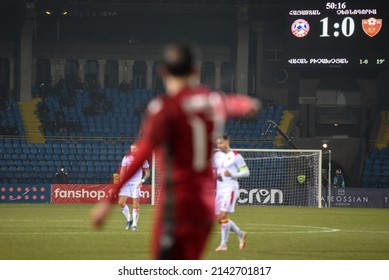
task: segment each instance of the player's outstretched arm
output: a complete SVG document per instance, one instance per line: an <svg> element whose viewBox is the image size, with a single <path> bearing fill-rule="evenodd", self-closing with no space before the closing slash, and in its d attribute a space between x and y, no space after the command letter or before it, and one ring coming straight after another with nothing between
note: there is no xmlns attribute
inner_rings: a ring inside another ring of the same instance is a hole
<svg viewBox="0 0 389 280"><path fill-rule="evenodd" d="M228 118L229 117L236 117L243 116L254 117L259 111L261 107L259 100L247 96L239 95L227 95L229 96L224 96L224 102Z"/></svg>
<svg viewBox="0 0 389 280"><path fill-rule="evenodd" d="M105 201L99 203L92 209L90 219L92 227L96 229L100 229L103 225L110 212L112 205L109 200L105 200Z"/></svg>

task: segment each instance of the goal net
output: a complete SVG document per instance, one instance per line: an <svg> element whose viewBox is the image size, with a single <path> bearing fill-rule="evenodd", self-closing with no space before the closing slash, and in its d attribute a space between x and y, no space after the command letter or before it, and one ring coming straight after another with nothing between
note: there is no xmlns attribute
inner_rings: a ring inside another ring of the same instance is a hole
<svg viewBox="0 0 389 280"><path fill-rule="evenodd" d="M250 170L250 177L239 179L240 189L237 204L242 205L297 206L321 207L321 188L322 150L291 150L261 149L233 149L242 154ZM157 159L153 161L153 195L152 204L158 204L161 193L161 188L163 181L163 172Z"/></svg>

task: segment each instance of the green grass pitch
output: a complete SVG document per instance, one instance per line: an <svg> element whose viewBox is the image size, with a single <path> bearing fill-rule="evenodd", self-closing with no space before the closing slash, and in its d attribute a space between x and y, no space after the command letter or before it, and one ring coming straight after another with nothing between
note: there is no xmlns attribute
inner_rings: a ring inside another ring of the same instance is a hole
<svg viewBox="0 0 389 280"><path fill-rule="evenodd" d="M219 226L215 225L205 254L204 259L240 259L257 259L278 260L286 259L309 260L332 259L389 259L389 209L326 208L322 209L299 207L258 207L238 206L235 213L231 217L242 229L249 232L246 250L239 250L237 237L231 232L228 252L214 252L220 239ZM93 205L23 204L0 204L0 259L36 259L40 260L55 259L93 260L98 259L150 259L150 240L153 206L142 204L138 232L124 231L125 222L118 206L114 206L107 224L102 231L91 231L88 219L90 210Z"/></svg>

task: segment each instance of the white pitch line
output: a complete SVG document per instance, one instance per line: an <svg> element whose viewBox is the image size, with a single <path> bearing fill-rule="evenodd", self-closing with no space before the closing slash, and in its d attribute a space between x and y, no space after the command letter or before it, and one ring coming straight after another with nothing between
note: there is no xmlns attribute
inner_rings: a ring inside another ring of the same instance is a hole
<svg viewBox="0 0 389 280"><path fill-rule="evenodd" d="M342 230L342 232L358 233L367 233L371 234L378 233L385 234L389 234L389 231L380 231L382 230L378 231L362 230Z"/></svg>
<svg viewBox="0 0 389 280"><path fill-rule="evenodd" d="M33 219L0 219L0 223L3 222L43 222L51 222L49 223L56 222L61 222L59 223L66 222L84 222L88 223L90 222L89 219L69 220L57 219L53 220L39 219L41 220ZM109 219L110 222L121 222L125 223L124 217L123 219ZM147 224L150 224L152 222L147 222Z"/></svg>
<svg viewBox="0 0 389 280"><path fill-rule="evenodd" d="M108 234L117 235L132 235L130 234L143 235L149 234L152 232L133 232L135 233L129 232L90 232L86 231L84 232L0 232L0 235L80 235L89 234L104 235Z"/></svg>
<svg viewBox="0 0 389 280"><path fill-rule="evenodd" d="M251 223L249 224L243 224L243 227L251 234L301 234L324 233L344 232L355 233L366 233L389 234L389 231L385 231L379 230L380 231L364 230L345 230L333 228L313 226L301 225L270 224L255 224ZM49 234L58 235L96 234L114 234L119 235L124 234L128 234L128 232L91 232L88 231L84 232L0 232L0 235L5 235L9 234L18 235L27 235L42 234L51 235ZM3 222L51 222L49 223L58 222L87 222L87 220L36 220L30 219L26 220L0 219L0 223ZM2 224L0 228L9 228L14 226ZM133 234L149 234L152 232L148 231L146 232L139 232ZM110 220L116 222L122 222L122 220ZM294 228L295 229L301 229L299 230L289 230ZM285 228L284 232L281 228ZM265 230L261 230L262 227Z"/></svg>
<svg viewBox="0 0 389 280"><path fill-rule="evenodd" d="M281 234L310 233L330 233L342 231L339 229L324 227L310 226L300 225L296 225L274 224L247 224L250 226L244 229L247 229L249 233L269 234L267 233L277 234ZM307 229L308 230L292 231L284 231L280 230L276 231L269 231L265 229L264 231L255 231L256 230L257 230L262 226L263 226L267 228L284 228L288 229L289 228ZM253 231L249 229L253 229L255 230Z"/></svg>

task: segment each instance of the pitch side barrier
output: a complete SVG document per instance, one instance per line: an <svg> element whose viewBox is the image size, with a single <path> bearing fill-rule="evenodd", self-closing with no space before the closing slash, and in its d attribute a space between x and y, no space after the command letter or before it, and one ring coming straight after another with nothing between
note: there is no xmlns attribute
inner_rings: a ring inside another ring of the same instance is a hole
<svg viewBox="0 0 389 280"><path fill-rule="evenodd" d="M114 196L112 186L113 185L107 184L32 184L5 184L0 186L0 203L46 203L61 204L96 203L104 199ZM151 185L142 185L140 203L143 204L151 204ZM129 198L127 203L131 203L131 198Z"/></svg>
<svg viewBox="0 0 389 280"><path fill-rule="evenodd" d="M78 184L0 184L0 203L47 203L60 204L83 203L95 203L103 199L112 195L112 188L108 185L101 184L97 185ZM331 207L374 208L389 208L389 188L350 188L342 189L338 188L331 191ZM240 205L268 205L277 204L280 200L280 190L253 189L245 189L241 188L238 203ZM145 204L151 204L151 185L143 185L142 187L140 203ZM258 204L258 195L262 204ZM323 202L328 198L322 197ZM129 199L128 203L131 203L131 199Z"/></svg>

